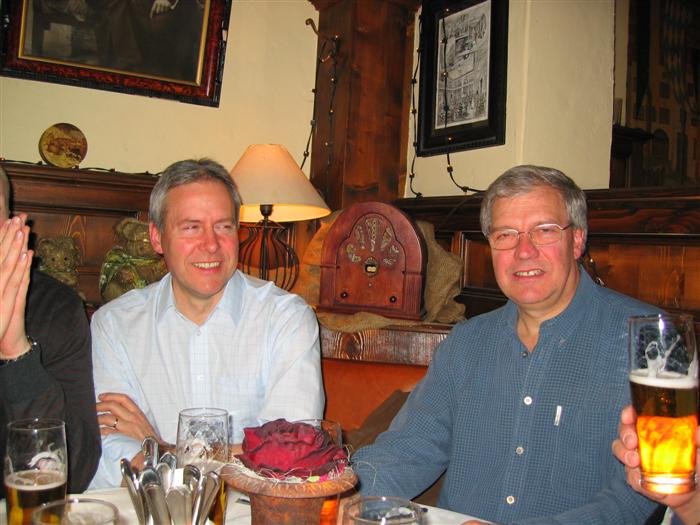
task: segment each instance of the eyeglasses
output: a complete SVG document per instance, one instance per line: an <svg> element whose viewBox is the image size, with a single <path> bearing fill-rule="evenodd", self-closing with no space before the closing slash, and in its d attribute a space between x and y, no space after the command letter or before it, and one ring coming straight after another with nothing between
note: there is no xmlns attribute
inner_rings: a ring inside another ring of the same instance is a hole
<svg viewBox="0 0 700 525"><path fill-rule="evenodd" d="M489 242L492 248L496 250L506 250L515 248L519 243L521 234L527 234L531 242L537 246L545 246L554 244L561 240L563 231L571 227L572 223L564 227L555 224L541 224L528 231L520 231L513 229L499 229L492 232L488 235Z"/></svg>

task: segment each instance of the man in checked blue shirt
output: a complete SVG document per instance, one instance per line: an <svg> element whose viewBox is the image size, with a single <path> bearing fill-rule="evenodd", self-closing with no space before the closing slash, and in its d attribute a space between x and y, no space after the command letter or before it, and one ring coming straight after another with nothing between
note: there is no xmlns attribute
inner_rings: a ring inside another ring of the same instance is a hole
<svg viewBox="0 0 700 525"><path fill-rule="evenodd" d="M552 168L520 165L505 172L486 190L481 207L481 227L490 244L495 277L508 302L503 307L458 324L436 351L429 370L387 430L371 445L357 451L352 458L363 495L390 495L413 498L430 486L444 471L445 477L437 505L499 524L643 524L656 505L627 485L624 468L611 453L610 444L615 437L619 412L629 403L627 351L627 317L659 311L655 308L595 284L578 262L584 251L587 233L587 212L585 195L568 176Z"/></svg>

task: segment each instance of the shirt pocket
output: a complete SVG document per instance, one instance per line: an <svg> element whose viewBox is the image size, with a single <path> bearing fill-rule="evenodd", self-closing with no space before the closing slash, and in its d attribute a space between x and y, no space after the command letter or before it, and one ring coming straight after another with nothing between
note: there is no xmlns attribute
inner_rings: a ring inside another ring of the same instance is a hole
<svg viewBox="0 0 700 525"><path fill-rule="evenodd" d="M609 406L598 404L584 404L578 406L562 408L558 423L555 428L552 462L550 468L550 489L555 500L573 505L582 504L603 487L603 475L607 471L603 454L613 454L610 450L612 439L609 427L616 424L610 417Z"/></svg>

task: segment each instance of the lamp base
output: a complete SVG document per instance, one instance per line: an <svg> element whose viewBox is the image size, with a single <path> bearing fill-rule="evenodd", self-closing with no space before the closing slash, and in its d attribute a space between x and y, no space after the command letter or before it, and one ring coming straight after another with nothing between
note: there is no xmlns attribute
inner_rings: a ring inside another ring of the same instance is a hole
<svg viewBox="0 0 700 525"><path fill-rule="evenodd" d="M248 237L241 242L240 246L239 261L242 271L250 275L256 276L264 280L272 281L281 288L289 291L294 285L299 273L299 261L295 252L288 242L289 230L283 226L270 220L266 216L263 220L246 228L249 232Z"/></svg>

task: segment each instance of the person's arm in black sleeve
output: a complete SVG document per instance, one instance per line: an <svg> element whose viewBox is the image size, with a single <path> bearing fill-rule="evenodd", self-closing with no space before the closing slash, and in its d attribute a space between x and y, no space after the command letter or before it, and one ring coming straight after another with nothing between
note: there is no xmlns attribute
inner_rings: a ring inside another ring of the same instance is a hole
<svg viewBox="0 0 700 525"><path fill-rule="evenodd" d="M66 422L66 432L69 461L69 492L82 492L87 488L97 468L101 451L101 443L96 415L94 385L93 381L90 331L82 301L71 289L36 271L32 276L27 307L27 334L41 346L41 358L39 363L32 355L30 361L23 363L24 359L9 365L18 368L18 374L12 374L12 381L17 382L13 402L9 407L15 418L21 416L30 417L35 415L60 418Z"/></svg>

